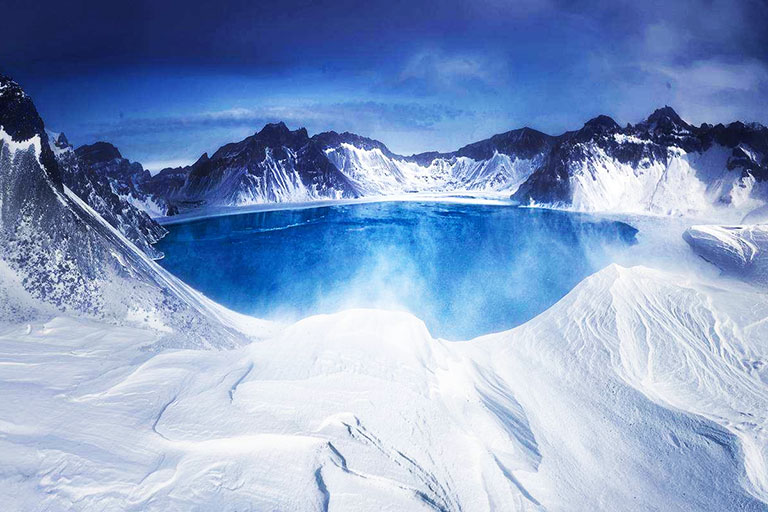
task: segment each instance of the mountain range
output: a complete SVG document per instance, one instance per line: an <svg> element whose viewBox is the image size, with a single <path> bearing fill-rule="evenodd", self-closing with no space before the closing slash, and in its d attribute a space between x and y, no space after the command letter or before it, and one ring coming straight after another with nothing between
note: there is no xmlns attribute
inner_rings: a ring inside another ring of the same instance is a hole
<svg viewBox="0 0 768 512"><path fill-rule="evenodd" d="M768 128L752 122L693 126L682 119L672 108L665 105L637 124L622 127L605 114L587 121L580 129L553 136L527 127L499 134L448 153L430 152L406 156L393 153L382 142L347 132L323 132L310 137L306 129L290 130L283 122L270 124L245 139L222 146L211 155L203 153L193 165L163 169L153 176L138 163L125 159L114 145L103 141L73 149L62 134L49 138L65 184L152 258L163 256L151 247L165 232L153 219L209 207L233 206L422 193L467 192L507 196L519 204L557 207L581 211L676 215L734 221L765 205L768 198Z"/></svg>

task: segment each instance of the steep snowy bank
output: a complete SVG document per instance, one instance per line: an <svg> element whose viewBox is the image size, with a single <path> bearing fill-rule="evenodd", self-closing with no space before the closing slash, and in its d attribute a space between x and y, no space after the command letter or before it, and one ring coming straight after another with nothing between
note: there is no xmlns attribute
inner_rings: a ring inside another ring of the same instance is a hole
<svg viewBox="0 0 768 512"><path fill-rule="evenodd" d="M752 283L764 286L768 285L768 225L721 226L713 225L697 225L687 229L683 236L696 253L722 270L727 274L735 276Z"/></svg>
<svg viewBox="0 0 768 512"><path fill-rule="evenodd" d="M232 347L249 340L238 328L235 314L213 303L163 270L62 183L59 166L49 145L44 125L30 99L15 82L0 75L0 231L0 257L12 278L0 282L0 321L17 321L21 318L34 318L53 309L124 324L147 323L166 333L160 346ZM19 304L28 306L21 310Z"/></svg>
<svg viewBox="0 0 768 512"><path fill-rule="evenodd" d="M768 456L768 343L768 299L750 290L694 285L687 278L638 267L610 267L586 280L552 309L518 329L456 344L432 339L420 321L404 313L362 310L305 319L271 339L228 352L176 351L153 355L135 350L159 334L66 318L5 329L1 335L0 389L7 404L0 413L0 446L4 455L0 494L13 509L142 510L230 509L330 510L573 510L577 509L766 510L768 498L766 463Z"/></svg>

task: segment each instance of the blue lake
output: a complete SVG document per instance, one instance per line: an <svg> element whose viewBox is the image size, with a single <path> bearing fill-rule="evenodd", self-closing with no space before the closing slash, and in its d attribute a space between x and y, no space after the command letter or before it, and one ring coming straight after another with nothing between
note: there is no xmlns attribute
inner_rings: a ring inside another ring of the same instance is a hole
<svg viewBox="0 0 768 512"><path fill-rule="evenodd" d="M613 257L634 243L636 230L627 224L571 213L508 206L422 202L386 202L231 215L169 225L169 234L156 245L166 256L160 263L172 273L216 301L236 311L258 317L288 321L318 313L329 313L357 306L406 310L423 319L434 336L457 340L515 327L545 310L572 289L582 279L611 262Z"/></svg>

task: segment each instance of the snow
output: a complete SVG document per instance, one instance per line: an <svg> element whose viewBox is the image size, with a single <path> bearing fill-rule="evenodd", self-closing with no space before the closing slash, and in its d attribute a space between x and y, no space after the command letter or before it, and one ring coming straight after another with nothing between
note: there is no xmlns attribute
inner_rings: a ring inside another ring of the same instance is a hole
<svg viewBox="0 0 768 512"><path fill-rule="evenodd" d="M393 195L411 192L427 193L469 191L505 191L509 194L513 192L528 178L535 168L535 160L520 159L496 152L490 159L477 161L466 157L436 158L427 166L399 157L386 156L379 148L367 149L360 148L348 143L343 143L336 147L325 149L326 156L341 172L355 184L362 195Z"/></svg>
<svg viewBox="0 0 768 512"><path fill-rule="evenodd" d="M9 153L24 152L28 151L32 148L38 159L41 152L41 144L40 137L36 135L29 139L28 140L16 141L6 132L2 126L0 126L0 142L4 143L7 146Z"/></svg>
<svg viewBox="0 0 768 512"><path fill-rule="evenodd" d="M765 366L768 302L764 294L721 286L700 286L678 275L644 268L612 266L587 279L552 309L518 329L465 342L433 340L421 321L403 312L356 310L305 319L265 340L235 350L220 352L185 350L153 354L139 349L156 341L157 331L113 326L65 317L7 327L0 331L0 388L6 405L0 412L0 448L4 456L0 495L10 509L143 510L211 509L348 510L627 509L764 509L768 494L766 475L768 408Z"/></svg>
<svg viewBox="0 0 768 512"><path fill-rule="evenodd" d="M165 205L160 204L156 201L154 196L148 196L144 198L139 198L132 194L119 194L115 191L121 201L129 203L138 209L147 213L150 217L154 218L164 216L166 211Z"/></svg>
<svg viewBox="0 0 768 512"><path fill-rule="evenodd" d="M755 197L753 191L756 185L755 178L727 170L727 164L732 150L715 144L705 152L687 153L679 148L670 148L666 160L653 160L646 158L633 166L631 162L624 163L610 156L598 144L584 144L585 158L577 162L570 178L572 191L571 209L577 211L639 213L647 212L662 215L694 217L709 215L718 217L723 221L735 221L742 218L749 211L762 205L764 201Z"/></svg>
<svg viewBox="0 0 768 512"><path fill-rule="evenodd" d="M759 225L726 226L712 225L694 225L683 234L685 239L697 254L706 260L711 262L727 274L734 275L755 284L762 285L768 285L768 225Z"/></svg>
<svg viewBox="0 0 768 512"><path fill-rule="evenodd" d="M615 141L619 143L645 144L649 144L652 142L646 139L642 139L635 135L629 134L616 133L613 135Z"/></svg>
<svg viewBox="0 0 768 512"><path fill-rule="evenodd" d="M586 279L550 309L516 329L457 343L433 338L422 321L403 311L359 310L312 316L287 327L236 314L218 305L159 267L66 187L52 195L41 186L44 204L20 203L33 214L5 227L9 233L46 243L55 269L99 272L83 289L84 301L95 285L126 302L122 321L64 312L33 297L19 269L0 259L0 454L0 499L8 510L703 510L767 510L768 497L768 296L761 287L768 236L765 226L695 226L686 231L687 250L680 235L688 218L630 217L640 230L633 254ZM671 150L667 164L651 163L637 171L607 157L597 148L589 148L590 159L573 174L578 207L693 215L738 185L721 174L722 150L695 155ZM498 194L536 165L497 154L485 164L466 159L432 162L446 179L470 189L474 175L489 177L494 185L473 198L454 194L450 201L500 201ZM287 150L288 159L275 160L269 151L263 163L277 189L256 188L243 202L272 198L315 206L319 191L303 187L293 167L296 155ZM6 176L38 181L44 171L29 153L40 154L40 138L15 143L0 127L0 149L30 160L23 167L11 165ZM383 163L376 187L397 182L398 173L414 184L429 174L412 162ZM32 222L40 215L77 217L60 240L56 222ZM228 339L184 342L191 325ZM386 155L349 153L344 164L352 177L358 162ZM738 278L718 276L694 251ZM251 343L231 343L233 329ZM670 202L681 189L689 193L678 205ZM179 347L224 347L232 350L191 350ZM383 197L425 201L423 195ZM89 244L81 253L68 242ZM745 199L734 210L754 207Z"/></svg>
<svg viewBox="0 0 768 512"><path fill-rule="evenodd" d="M678 221L639 218L639 260L660 247L687 272L659 260L647 260L665 271L636 266L611 266L587 279L551 309L517 329L464 342L434 339L420 320L404 312L357 310L311 317L289 326L269 324L224 310L161 269L65 187L65 197L117 241L113 255L128 272L150 272L156 284L222 324L235 327L255 342L229 351L179 350L185 343L165 344L171 325L157 304L134 304L124 325L53 312L19 315L17 322L0 326L0 454L0 497L9 509L139 510L234 509L279 510L536 510L611 509L762 510L768 501L766 474L768 411L767 369L768 299L764 293L730 280L708 276L676 252L682 245Z"/></svg>
<svg viewBox="0 0 768 512"><path fill-rule="evenodd" d="M265 337L280 327L272 322L251 317L234 312L212 301L180 280L158 265L138 248L119 231L105 221L88 205L68 188L64 186L64 191L67 197L100 223L106 229L125 246L132 250L131 255L139 260L145 269L149 269L158 284L166 293L171 292L196 308L205 315L213 317L217 322L242 332L247 332L256 337ZM159 321L155 316L159 311L148 311L147 313L152 319L148 323L158 330L167 331L167 327L159 325ZM118 252L112 252L113 257L117 258L121 265L126 266L123 256ZM136 309L131 309L128 319L137 317ZM143 305L134 305L139 307Z"/></svg>

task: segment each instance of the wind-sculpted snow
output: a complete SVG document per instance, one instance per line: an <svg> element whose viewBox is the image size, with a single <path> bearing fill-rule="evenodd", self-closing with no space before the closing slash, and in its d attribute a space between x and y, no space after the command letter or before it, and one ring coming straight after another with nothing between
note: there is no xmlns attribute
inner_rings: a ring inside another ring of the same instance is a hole
<svg viewBox="0 0 768 512"><path fill-rule="evenodd" d="M11 509L126 510L248 509L267 510L766 510L768 497L766 476L768 401L766 366L768 300L757 292L691 285L687 278L646 269L611 267L588 279L545 314L514 330L461 343L432 339L422 323L406 313L360 310L308 318L261 342L228 352L178 351L155 354L138 352L136 346L154 343L159 333L66 318L5 328L0 335L0 388L6 405L0 412L0 445L4 458L0 495Z"/></svg>
<svg viewBox="0 0 768 512"><path fill-rule="evenodd" d="M768 225L759 225L729 226L702 225L692 226L682 235L696 253L722 270L727 274L735 276L748 282L768 287Z"/></svg>

